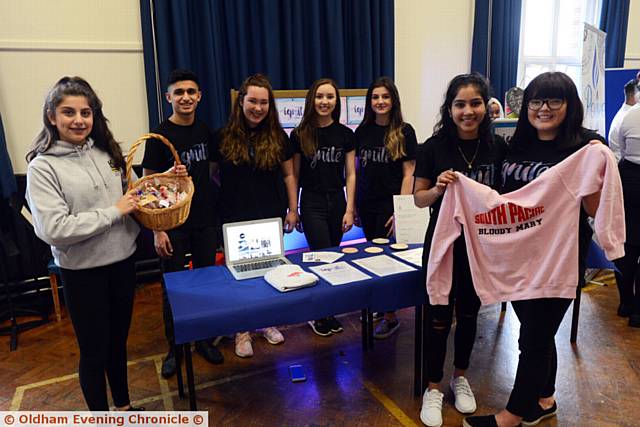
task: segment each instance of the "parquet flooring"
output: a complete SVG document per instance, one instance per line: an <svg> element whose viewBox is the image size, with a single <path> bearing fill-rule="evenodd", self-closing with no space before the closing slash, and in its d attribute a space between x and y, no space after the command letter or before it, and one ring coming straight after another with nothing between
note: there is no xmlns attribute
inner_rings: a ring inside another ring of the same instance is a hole
<svg viewBox="0 0 640 427"><path fill-rule="evenodd" d="M400 310L401 330L388 340L376 341L374 352L362 353L360 345L359 313L341 316L346 331L328 338L316 337L306 325L293 325L282 328L286 341L282 346L271 346L260 336L254 336L255 357L241 360L233 354L233 340L225 339L219 345L226 359L224 365L212 366L195 354L194 363L199 409L209 411L210 426L422 426L418 416L422 400L412 396L413 344L413 309ZM609 274L595 278L608 286L589 285L583 294L577 346L569 343L570 313L566 317L557 336L559 367L557 382L558 416L539 426L640 426L640 329L628 328L626 320L615 316L618 300L613 277ZM77 410L85 408L76 374L78 354L72 327L65 314L61 323L54 322L21 334L17 351L9 352L8 337L0 337L0 410ZM129 341L129 379L133 404L145 405L148 410L188 410L188 401L178 399L175 377L165 381L158 373L166 347L162 325L160 285L146 284L137 291L134 315ZM482 307L478 325L478 335L468 376L479 405L478 414L489 413L504 406L513 381L517 362L518 322L511 308L501 317L498 306ZM446 391L444 412L445 426L461 426L463 417L453 408L451 392ZM295 362L304 365L307 379L304 383L291 383L287 367ZM452 347L449 352L445 379L451 372Z"/></svg>

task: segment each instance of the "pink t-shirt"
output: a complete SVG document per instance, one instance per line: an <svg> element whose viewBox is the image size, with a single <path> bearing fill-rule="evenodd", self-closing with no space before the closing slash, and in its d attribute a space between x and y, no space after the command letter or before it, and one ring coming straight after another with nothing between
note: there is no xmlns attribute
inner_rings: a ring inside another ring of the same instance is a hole
<svg viewBox="0 0 640 427"><path fill-rule="evenodd" d="M446 305L451 287L453 260L453 244L464 226L465 240L474 286L482 304L550 297L575 299L578 280L578 233L580 209L582 197L601 191L601 198L595 217L595 234L608 259L613 260L624 256L625 226L621 182L614 156L608 148L601 144L589 144L542 174L538 178L516 191L503 195L458 173L458 180L448 186L444 195L433 237L427 269L426 285L431 305Z"/></svg>

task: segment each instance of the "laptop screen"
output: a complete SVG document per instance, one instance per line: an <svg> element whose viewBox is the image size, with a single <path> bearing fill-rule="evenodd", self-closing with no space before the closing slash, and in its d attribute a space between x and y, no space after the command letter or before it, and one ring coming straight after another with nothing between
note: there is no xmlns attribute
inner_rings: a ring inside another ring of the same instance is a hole
<svg viewBox="0 0 640 427"><path fill-rule="evenodd" d="M280 222L277 219L270 222L247 224L241 224L226 227L227 241L227 249L229 261L233 262L241 260L259 258L283 254Z"/></svg>

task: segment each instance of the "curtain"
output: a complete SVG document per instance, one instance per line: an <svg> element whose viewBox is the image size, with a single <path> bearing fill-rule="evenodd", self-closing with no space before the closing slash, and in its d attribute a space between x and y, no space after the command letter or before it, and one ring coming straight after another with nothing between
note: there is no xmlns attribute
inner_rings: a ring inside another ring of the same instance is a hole
<svg viewBox="0 0 640 427"><path fill-rule="evenodd" d="M471 68L471 69L488 77L490 81L496 97L503 103L506 91L517 84L517 76L522 0L475 0L475 9Z"/></svg>
<svg viewBox="0 0 640 427"><path fill-rule="evenodd" d="M620 68L624 66L624 62L627 34L629 16L630 0L602 0L602 8L600 18L600 29L607 33L606 41L605 66L608 68Z"/></svg>
<svg viewBox="0 0 640 427"><path fill-rule="evenodd" d="M17 190L16 182L10 158L8 153L2 121L2 117L0 115L0 196L4 199L10 198Z"/></svg>
<svg viewBox="0 0 640 427"><path fill-rule="evenodd" d="M382 75L394 76L394 29L393 0L204 0L193 1L140 0L143 36L145 71L149 109L150 128L154 128L162 118L171 114L166 102L158 101L158 95L167 90L164 86L171 70L178 68L189 68L198 74L203 95L197 114L214 127L222 126L226 122L230 108L230 89L237 88L247 76L259 72L267 75L275 89L306 89L319 77L332 77L340 87L355 88L367 87L372 80Z"/></svg>

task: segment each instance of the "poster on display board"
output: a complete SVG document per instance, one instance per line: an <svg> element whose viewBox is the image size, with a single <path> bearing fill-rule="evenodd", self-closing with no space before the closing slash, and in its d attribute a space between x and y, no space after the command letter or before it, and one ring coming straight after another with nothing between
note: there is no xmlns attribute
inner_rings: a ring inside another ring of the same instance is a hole
<svg viewBox="0 0 640 427"><path fill-rule="evenodd" d="M584 28L582 50L581 85L580 91L584 107L584 117L583 126L594 130L601 135L606 135L605 129L605 47L606 33L593 26L585 23Z"/></svg>

